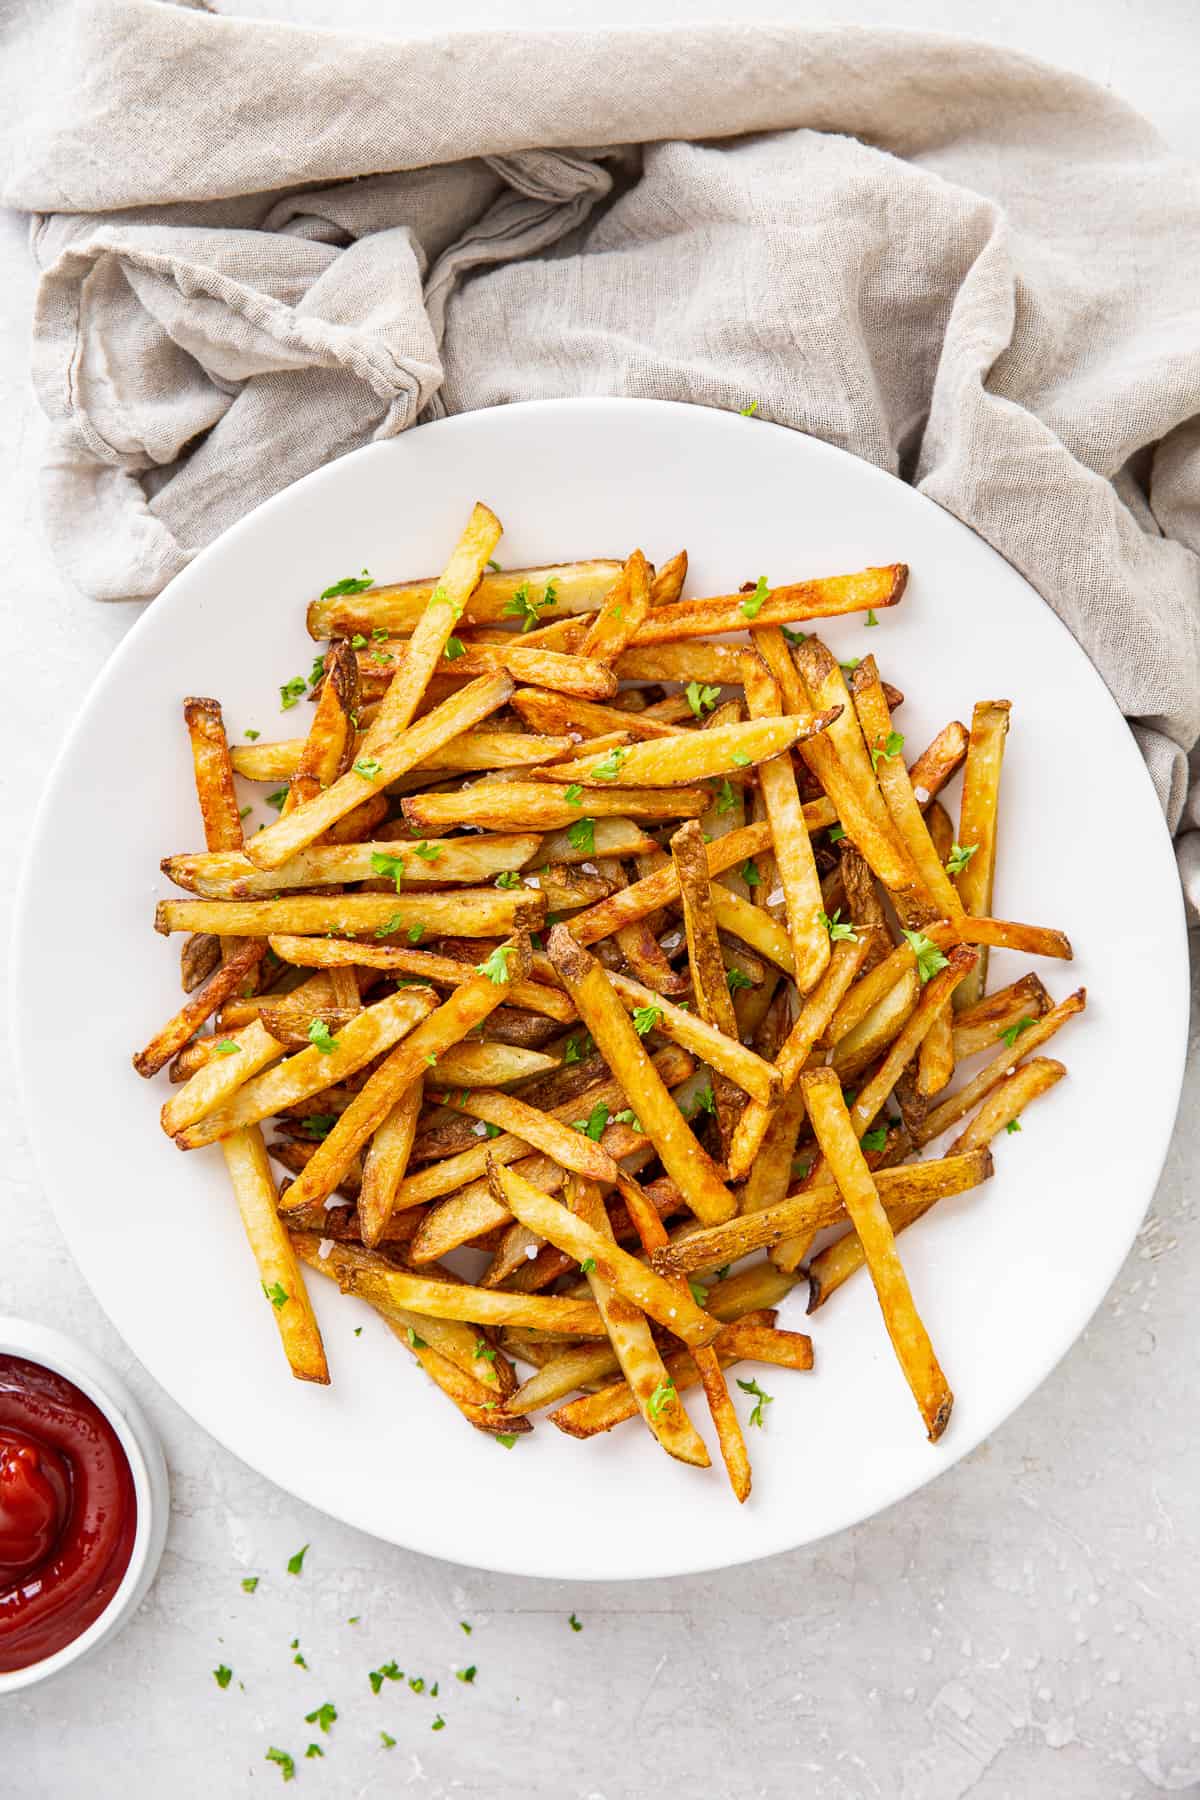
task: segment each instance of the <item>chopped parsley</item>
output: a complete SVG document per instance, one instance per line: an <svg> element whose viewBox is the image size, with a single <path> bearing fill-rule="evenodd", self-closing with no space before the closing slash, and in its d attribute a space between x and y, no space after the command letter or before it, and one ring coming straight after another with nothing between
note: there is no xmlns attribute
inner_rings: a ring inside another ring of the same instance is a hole
<svg viewBox="0 0 1200 1800"><path fill-rule="evenodd" d="M520 876L514 871L506 870L497 875L494 884L498 889L509 890L518 888L522 885Z"/></svg>
<svg viewBox="0 0 1200 1800"><path fill-rule="evenodd" d="M569 1617L568 1622L572 1631L579 1632L583 1630L583 1625L578 1619L574 1611Z"/></svg>
<svg viewBox="0 0 1200 1800"><path fill-rule="evenodd" d="M378 939L392 935L401 928L403 921L403 915L397 912L372 933Z"/></svg>
<svg viewBox="0 0 1200 1800"><path fill-rule="evenodd" d="M271 806L277 811L281 811L288 797L289 789L285 787L274 791L266 797L266 803Z"/></svg>
<svg viewBox="0 0 1200 1800"><path fill-rule="evenodd" d="M495 1348L489 1344L485 1338L477 1337L473 1349L473 1360L485 1360L491 1364L495 1363L497 1353Z"/></svg>
<svg viewBox="0 0 1200 1800"><path fill-rule="evenodd" d="M381 1744L383 1748L389 1749L395 1746L397 1739L385 1731L381 1730L380 1735Z"/></svg>
<svg viewBox="0 0 1200 1800"><path fill-rule="evenodd" d="M649 1005L635 1009L633 1016L633 1024L638 1035L645 1036L660 1024L664 1015L662 1008L654 1005Z"/></svg>
<svg viewBox="0 0 1200 1800"><path fill-rule="evenodd" d="M751 988L753 984L750 979L741 969L735 967L727 970L727 982L730 993L743 989Z"/></svg>
<svg viewBox="0 0 1200 1800"><path fill-rule="evenodd" d="M749 1423L760 1428L765 1425L764 1410L765 1405L773 1403L774 1397L764 1392L755 1379L747 1380L738 1377L738 1386L745 1392L754 1396L756 1402L750 1414Z"/></svg>
<svg viewBox="0 0 1200 1800"><path fill-rule="evenodd" d="M440 844L430 845L427 840L422 840L414 846L414 854L426 861L435 862L440 856L442 848Z"/></svg>
<svg viewBox="0 0 1200 1800"><path fill-rule="evenodd" d="M780 628L785 641L792 645L799 645L807 641L809 634L798 632L784 624Z"/></svg>
<svg viewBox="0 0 1200 1800"><path fill-rule="evenodd" d="M315 687L323 679L325 671L325 659L323 654L319 654L314 658L308 679L310 688ZM389 656L388 660L392 660Z"/></svg>
<svg viewBox="0 0 1200 1800"><path fill-rule="evenodd" d="M866 627L874 627L879 625L879 621L873 609L869 609L865 623Z"/></svg>
<svg viewBox="0 0 1200 1800"><path fill-rule="evenodd" d="M595 1272L596 1266L596 1262L594 1257L589 1257L579 1264L581 1273L585 1275L589 1275Z"/></svg>
<svg viewBox="0 0 1200 1800"><path fill-rule="evenodd" d="M756 865L752 858L747 858L740 867L739 874L748 887L755 888L760 885L761 878Z"/></svg>
<svg viewBox="0 0 1200 1800"><path fill-rule="evenodd" d="M332 1724L337 1720L338 1714L334 1703L326 1701L305 1716L305 1722L318 1724L323 1733L328 1734Z"/></svg>
<svg viewBox="0 0 1200 1800"><path fill-rule="evenodd" d="M301 697L306 693L308 684L305 677L301 675L290 679L280 686L281 710L290 710L296 705Z"/></svg>
<svg viewBox="0 0 1200 1800"><path fill-rule="evenodd" d="M497 573L501 572L501 565L494 559L489 559L486 565L487 568Z"/></svg>
<svg viewBox="0 0 1200 1800"><path fill-rule="evenodd" d="M664 1383L658 1385L650 1396L647 1405L647 1410L651 1419L658 1419L665 1407L675 1401L677 1397L676 1390L673 1382L669 1380Z"/></svg>
<svg viewBox="0 0 1200 1800"><path fill-rule="evenodd" d="M536 600L530 595L528 581L522 581L503 609L503 616L521 619L521 634L527 632L539 623L539 609L553 606L557 601L552 584L547 584L542 600Z"/></svg>
<svg viewBox="0 0 1200 1800"><path fill-rule="evenodd" d="M614 1122L626 1124L631 1129L639 1133L644 1131L640 1120L632 1108L627 1108L613 1115Z"/></svg>
<svg viewBox="0 0 1200 1800"><path fill-rule="evenodd" d="M905 740L903 734L892 730L884 741L870 748L870 754L873 771L877 769L880 760L893 760L901 755Z"/></svg>
<svg viewBox="0 0 1200 1800"><path fill-rule="evenodd" d="M760 576L757 581L754 593L743 600L740 609L745 617L750 620L754 620L758 615L769 594L768 582L765 576Z"/></svg>
<svg viewBox="0 0 1200 1800"><path fill-rule="evenodd" d="M852 674L860 664L861 658L851 658L846 661L838 664L844 674Z"/></svg>
<svg viewBox="0 0 1200 1800"><path fill-rule="evenodd" d="M320 598L327 599L359 594L368 590L374 585L368 571L364 567L360 577L348 577L340 579L321 593Z"/></svg>
<svg viewBox="0 0 1200 1800"><path fill-rule="evenodd" d="M1022 1034L1033 1026L1035 1022L1031 1016L1023 1016L1011 1026L999 1033L999 1037L1010 1049L1014 1047L1017 1040Z"/></svg>
<svg viewBox="0 0 1200 1800"><path fill-rule="evenodd" d="M593 855L595 850L595 820L590 817L584 817L572 823L568 829L568 838L572 847L588 856Z"/></svg>
<svg viewBox="0 0 1200 1800"><path fill-rule="evenodd" d="M929 938L919 931L904 929L902 934L916 956L916 965L922 983L928 982L935 974L948 966L948 959Z"/></svg>
<svg viewBox="0 0 1200 1800"><path fill-rule="evenodd" d="M581 804L583 790L581 785L572 783L567 786L564 797L567 803L573 805L577 805Z"/></svg>
<svg viewBox="0 0 1200 1800"><path fill-rule="evenodd" d="M581 1036L570 1036L567 1040L564 1048L563 1061L565 1065L573 1065L581 1062L585 1054L589 1053L594 1048L590 1035L586 1032Z"/></svg>
<svg viewBox="0 0 1200 1800"><path fill-rule="evenodd" d="M425 924L417 922L408 928L407 935L409 942L415 945L419 944L425 933Z"/></svg>
<svg viewBox="0 0 1200 1800"><path fill-rule="evenodd" d="M978 843L967 846L962 846L955 842L952 846L945 865L946 871L952 875L962 872L979 848Z"/></svg>
<svg viewBox="0 0 1200 1800"><path fill-rule="evenodd" d="M405 870L405 864L403 856L380 852L373 852L371 858L371 866L373 873L394 880L396 891L400 892Z"/></svg>
<svg viewBox="0 0 1200 1800"><path fill-rule="evenodd" d="M466 654L466 647L457 636L451 635L446 641L443 652L444 658L449 661L457 660Z"/></svg>
<svg viewBox="0 0 1200 1800"><path fill-rule="evenodd" d="M295 1766L293 1757L286 1752L275 1747L270 1747L265 1755L264 1760L278 1764L280 1768L283 1781L287 1782L293 1780L295 1776Z"/></svg>
<svg viewBox="0 0 1200 1800"><path fill-rule="evenodd" d="M384 1679L395 1681L403 1680L403 1673L394 1660L381 1665L378 1669L369 1672L369 1680L373 1694L378 1695L382 1687Z"/></svg>
<svg viewBox="0 0 1200 1800"><path fill-rule="evenodd" d="M353 649L358 650L367 647L369 640L363 633L357 633L349 640Z"/></svg>
<svg viewBox="0 0 1200 1800"><path fill-rule="evenodd" d="M293 1663L298 1666L306 1670L309 1669L306 1660L302 1653L297 1649L296 1653L293 1658ZM293 1640L293 1645L297 1644L297 1640Z"/></svg>
<svg viewBox="0 0 1200 1800"><path fill-rule="evenodd" d="M460 1621L460 1629L467 1635L472 1635L472 1626L467 1621Z"/></svg>
<svg viewBox="0 0 1200 1800"><path fill-rule="evenodd" d="M353 765L353 770L362 778L369 781L374 781L381 772L382 764L377 758L364 757L357 759Z"/></svg>
<svg viewBox="0 0 1200 1800"><path fill-rule="evenodd" d="M860 1141L861 1148L866 1152L877 1152L884 1149L887 1141L887 1127L879 1126L863 1135Z"/></svg>
<svg viewBox="0 0 1200 1800"><path fill-rule="evenodd" d="M473 1684L477 1671L477 1665L471 1665L463 1669L455 1670L457 1680L465 1684Z"/></svg>
<svg viewBox="0 0 1200 1800"><path fill-rule="evenodd" d="M233 1670L226 1665L222 1664L212 1671L215 1680L219 1688L223 1690L228 1687L232 1679Z"/></svg>
<svg viewBox="0 0 1200 1800"><path fill-rule="evenodd" d="M688 1283L692 1298L696 1305L702 1308L706 1305L709 1289L694 1279L689 1278Z"/></svg>
<svg viewBox="0 0 1200 1800"><path fill-rule="evenodd" d="M276 1310L280 1310L288 1302L289 1296L287 1291L280 1282L276 1281L269 1288L264 1282L260 1284L265 1295Z"/></svg>
<svg viewBox="0 0 1200 1800"><path fill-rule="evenodd" d="M718 816L724 815L733 809L735 801L734 791L729 780L724 778L717 792L716 809Z"/></svg>
<svg viewBox="0 0 1200 1800"><path fill-rule="evenodd" d="M215 1054L222 1056L228 1056L241 1053L241 1046L229 1038L218 1043L215 1047Z"/></svg>
<svg viewBox="0 0 1200 1800"><path fill-rule="evenodd" d="M315 1742L309 1744L305 1752L306 1759L323 1758L325 1753L321 1746Z"/></svg>
<svg viewBox="0 0 1200 1800"><path fill-rule="evenodd" d="M716 686L706 686L694 680L687 684L685 694L692 713L698 720L707 711L714 709L720 697L720 688Z"/></svg>
<svg viewBox="0 0 1200 1800"><path fill-rule="evenodd" d="M510 981L508 961L514 953L513 946L498 946L482 964L476 966L476 972L487 977L494 985L502 985Z"/></svg>
<svg viewBox="0 0 1200 1800"><path fill-rule="evenodd" d="M592 776L607 780L615 780L619 773L628 753L622 749L614 748L603 760L595 765L591 772Z"/></svg>
<svg viewBox="0 0 1200 1800"><path fill-rule="evenodd" d="M840 908L835 911L831 919L823 910L819 915L820 922L827 932L831 942L848 941L857 942L858 938L852 924L840 920Z"/></svg>
<svg viewBox="0 0 1200 1800"><path fill-rule="evenodd" d="M259 1577L255 1576L250 1576L242 1579L241 1584L242 1590L247 1593L253 1593L256 1589L259 1583Z"/></svg>
<svg viewBox="0 0 1200 1800"><path fill-rule="evenodd" d="M445 1729L445 1722L443 1717L438 1713L431 1725L431 1730L438 1731Z"/></svg>
<svg viewBox="0 0 1200 1800"><path fill-rule="evenodd" d="M320 1054L329 1055L338 1047L338 1038L331 1033L328 1021L317 1018L311 1021L307 1035L310 1042L317 1047Z"/></svg>
<svg viewBox="0 0 1200 1800"><path fill-rule="evenodd" d="M507 1449L514 1447L517 1441L517 1436L514 1434L495 1434L493 1438L494 1442Z"/></svg>
<svg viewBox="0 0 1200 1800"><path fill-rule="evenodd" d="M286 1566L287 1572L297 1576L301 1574L305 1557L311 1545L307 1544L289 1558Z"/></svg>
<svg viewBox="0 0 1200 1800"><path fill-rule="evenodd" d="M828 841L831 845L840 842L845 839L846 835L845 829L839 822L828 828Z"/></svg>
<svg viewBox="0 0 1200 1800"><path fill-rule="evenodd" d="M406 1337L409 1345L413 1350L428 1348L427 1342L417 1334L411 1326L406 1329Z"/></svg>
<svg viewBox="0 0 1200 1800"><path fill-rule="evenodd" d="M244 821L250 814L252 810L252 806L246 806L239 809L239 820Z"/></svg>
<svg viewBox="0 0 1200 1800"><path fill-rule="evenodd" d="M751 759L748 755L740 751L736 751L732 754L731 761L735 767L745 767L750 765Z"/></svg>
<svg viewBox="0 0 1200 1800"><path fill-rule="evenodd" d="M250 741L255 741L260 737L261 733L255 729L247 728L243 735Z"/></svg>
<svg viewBox="0 0 1200 1800"><path fill-rule="evenodd" d="M581 1132L593 1141L599 1141L610 1119L610 1109L604 1101L597 1101L586 1119L573 1121L573 1128Z"/></svg>
<svg viewBox="0 0 1200 1800"><path fill-rule="evenodd" d="M690 1116L706 1113L716 1115L716 1104L712 1086L708 1085L697 1092L694 1098Z"/></svg>
<svg viewBox="0 0 1200 1800"><path fill-rule="evenodd" d="M1016 1117L1006 1123L1006 1132L1009 1134L1020 1132L1022 1128L1020 1122L1019 1117Z"/></svg>

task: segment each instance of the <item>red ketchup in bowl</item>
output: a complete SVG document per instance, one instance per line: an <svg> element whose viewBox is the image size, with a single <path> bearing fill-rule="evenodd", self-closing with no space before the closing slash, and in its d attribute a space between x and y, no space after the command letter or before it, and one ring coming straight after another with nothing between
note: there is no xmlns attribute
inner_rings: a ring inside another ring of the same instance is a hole
<svg viewBox="0 0 1200 1800"><path fill-rule="evenodd" d="M103 1612L120 1586L134 1545L137 1502L129 1463L113 1427L101 1412L74 1384L55 1372L20 1357L0 1353L0 1674L23 1669L56 1653L78 1638Z"/></svg>

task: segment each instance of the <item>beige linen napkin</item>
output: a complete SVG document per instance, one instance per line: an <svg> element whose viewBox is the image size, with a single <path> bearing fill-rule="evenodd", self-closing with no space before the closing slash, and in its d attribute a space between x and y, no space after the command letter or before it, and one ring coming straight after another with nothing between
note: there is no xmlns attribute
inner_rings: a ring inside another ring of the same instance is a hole
<svg viewBox="0 0 1200 1800"><path fill-rule="evenodd" d="M1028 577L1086 648L1134 728L1171 827L1200 826L1187 769L1200 712L1200 171L1168 153L1145 121L1085 81L981 44L871 29L740 26L457 35L415 42L264 23L136 0L33 7L1 57L3 201L29 212L41 276L33 343L35 388L51 425L43 504L52 548L70 579L94 597L150 596L244 511L316 465L437 413L580 392L655 396L741 409L820 436L901 476L975 529ZM1180 844L1185 883L1200 898L1200 831Z"/></svg>

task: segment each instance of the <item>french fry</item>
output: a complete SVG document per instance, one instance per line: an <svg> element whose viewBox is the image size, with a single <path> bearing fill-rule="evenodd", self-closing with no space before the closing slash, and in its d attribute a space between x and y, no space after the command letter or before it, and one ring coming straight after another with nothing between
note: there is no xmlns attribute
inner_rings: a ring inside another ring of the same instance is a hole
<svg viewBox="0 0 1200 1800"><path fill-rule="evenodd" d="M473 977L473 965L403 944L374 944L331 938L275 934L268 939L269 946L283 961L300 966L334 969L342 967L367 968L423 977L433 984L459 986ZM576 1017L573 1005L561 990L530 980L514 983L507 1002L568 1024Z"/></svg>
<svg viewBox="0 0 1200 1800"><path fill-rule="evenodd" d="M785 914L795 960L795 981L802 996L812 990L828 965L831 942L822 922L823 907L820 883L791 759L786 753L763 762L759 769L759 786L771 830L773 854L784 898ZM746 701L752 720L777 715L783 703L779 687L763 665L747 658L745 678Z"/></svg>
<svg viewBox="0 0 1200 1800"><path fill-rule="evenodd" d="M671 849L678 873L693 990L699 1017L732 1042L739 1042L739 1033L718 934L713 899L715 884L710 883L704 841L697 821L687 821L671 838ZM714 1072L714 1093L722 1150L726 1155L741 1108L739 1094L722 1072Z"/></svg>
<svg viewBox="0 0 1200 1800"><path fill-rule="evenodd" d="M983 916L991 912L997 845L997 819L1001 770L1012 702L1002 700L977 703L974 709L964 773L958 842L972 854L955 878L959 899L968 915ZM984 945L973 977L961 989L956 1000L957 1011L974 1004L984 994L987 972L987 949Z"/></svg>
<svg viewBox="0 0 1200 1800"><path fill-rule="evenodd" d="M485 573L464 607L461 624L467 626L501 622L514 612L514 600L522 587L532 591L534 606L559 617L595 610L621 570L621 562L598 559L585 561ZM376 630L403 635L411 632L427 606L439 581L435 577L416 581L381 585L353 595L327 595L309 604L306 627L314 639L368 635Z"/></svg>
<svg viewBox="0 0 1200 1800"><path fill-rule="evenodd" d="M1005 1045L980 1071L974 1078L929 1112L913 1135L918 1146L928 1143L963 1117L1069 1020L1086 1007L1086 989L1081 988L1053 1007L1018 1037L1012 1047Z"/></svg>
<svg viewBox="0 0 1200 1800"><path fill-rule="evenodd" d="M168 1101L162 1109L161 1122L165 1133L172 1136L219 1107L250 1079L284 1054L284 1045L272 1036L258 1019L227 1040L215 1040L213 1054ZM221 1043L234 1045L233 1049L223 1053L217 1048Z"/></svg>
<svg viewBox="0 0 1200 1800"><path fill-rule="evenodd" d="M753 602L741 593L656 606L638 630L633 642L636 647L669 643L677 639L745 631L749 624L777 625L893 606L902 599L908 572L905 565L897 564L884 568L868 568L857 573L792 584L767 590L761 600L756 593Z"/></svg>
<svg viewBox="0 0 1200 1800"><path fill-rule="evenodd" d="M263 943L251 942L237 946L227 960L213 971L204 984L188 997L183 1006L149 1041L132 1059L134 1067L141 1076L149 1078L166 1066L232 993L237 992L257 970L264 952Z"/></svg>
<svg viewBox="0 0 1200 1800"><path fill-rule="evenodd" d="M594 755L540 765L535 772L540 780L604 787L616 780L643 787L685 787L706 779L718 778L783 754L794 744L826 729L832 714L810 712L792 717L766 717L709 730L681 733L671 738L635 744L600 757Z"/></svg>
<svg viewBox="0 0 1200 1800"><path fill-rule="evenodd" d="M412 773L416 776L521 767L573 751L575 745L564 729L560 735L549 734L536 738L522 732L483 729L465 731L426 757ZM305 744L303 738L234 746L230 752L235 772L247 779L262 781L287 780L296 773Z"/></svg>
<svg viewBox="0 0 1200 1800"><path fill-rule="evenodd" d="M512 695L511 706L532 730L544 736L572 732L589 737L595 737L622 730L635 739L671 738L682 734L680 725L613 706L597 703L536 688L519 688Z"/></svg>
<svg viewBox="0 0 1200 1800"><path fill-rule="evenodd" d="M181 986L184 992L190 994L208 978L221 961L221 941L210 933L198 933L186 938L181 946L180 959Z"/></svg>
<svg viewBox="0 0 1200 1800"><path fill-rule="evenodd" d="M453 991L447 1000L418 1024L408 1038L393 1049L346 1108L286 1196L285 1210L314 1205L331 1193L350 1161L387 1117L407 1087L440 1059L499 1005L511 983L523 978L529 967L530 948L527 935L523 934L493 952L469 983Z"/></svg>
<svg viewBox="0 0 1200 1800"><path fill-rule="evenodd" d="M832 1171L862 1246L890 1339L898 1361L916 1401L931 1443L943 1435L953 1406L953 1397L916 1307L876 1185L860 1147L855 1126L845 1106L836 1074L827 1068L808 1071L802 1078L813 1130Z"/></svg>
<svg viewBox="0 0 1200 1800"><path fill-rule="evenodd" d="M950 1154L965 1152L989 1144L998 1133L1016 1123L1025 1107L1056 1084L1066 1073L1065 1064L1050 1058L1036 1057L1021 1065L986 1097L978 1112L950 1147Z"/></svg>
<svg viewBox="0 0 1200 1800"><path fill-rule="evenodd" d="M515 782L482 783L459 793L425 793L404 798L401 806L409 826L437 828L471 824L486 830L515 831L530 829L549 832L566 828L585 816L630 818L654 821L701 815L711 798L704 788L640 789L621 787L608 791L589 787L587 799L569 800L551 784Z"/></svg>
<svg viewBox="0 0 1200 1800"><path fill-rule="evenodd" d="M191 747L196 784L206 841L210 849L240 846L242 841L241 819L220 705L215 699L192 697L184 700L183 711Z"/></svg>
<svg viewBox="0 0 1200 1800"><path fill-rule="evenodd" d="M176 1142L182 1149L194 1149L215 1141L244 1125L255 1124L348 1077L395 1044L433 1010L433 1002L419 991L402 990L358 1014L339 1034L327 1053L316 1043L249 1080L237 1092L229 1104L205 1115L176 1135Z"/></svg>
<svg viewBox="0 0 1200 1800"><path fill-rule="evenodd" d="M257 868L269 870L280 868L373 793L412 768L442 744L458 736L505 704L515 686L509 676L498 673L473 681L415 723L373 746L370 753L358 757L353 768L314 798L257 834L247 846L247 855Z"/></svg>
<svg viewBox="0 0 1200 1800"><path fill-rule="evenodd" d="M720 1178L715 1165L693 1135L657 1073L604 970L560 924L552 928L548 943L551 959L602 1055L623 1087L637 1095L638 1115L645 1131L658 1150L665 1170L681 1189L696 1215L708 1224L733 1215L737 1203Z"/></svg>
<svg viewBox="0 0 1200 1800"><path fill-rule="evenodd" d="M437 1078L451 1087L471 1089L499 1087L547 1073L559 1067L557 1058L522 1046L490 1041L457 1044L438 1057Z"/></svg>
<svg viewBox="0 0 1200 1800"><path fill-rule="evenodd" d="M256 1262L265 1302L270 1305L288 1364L297 1379L328 1385L330 1376L320 1333L286 1229L278 1217L276 1189L260 1129L255 1125L237 1130L223 1141L222 1148L245 1232Z"/></svg>
<svg viewBox="0 0 1200 1800"><path fill-rule="evenodd" d="M569 929L578 942L586 946L616 933L624 924L636 921L678 900L680 895L679 878L673 861L668 861L647 876L573 918L569 923ZM764 823L730 833L706 846L708 873L713 878L767 848L770 842L770 826Z"/></svg>
<svg viewBox="0 0 1200 1800"><path fill-rule="evenodd" d="M962 903L934 847L903 758L903 737L893 733L891 717L873 655L865 657L851 675L851 692L858 720L874 766L877 782L897 837L907 849L923 885L940 916L953 920L963 911Z"/></svg>
<svg viewBox="0 0 1200 1800"><path fill-rule="evenodd" d="M381 858L390 859L386 874L407 886L440 887L458 882L482 883L529 860L536 853L540 839L533 833L438 840L383 840L336 846L319 844L308 847L276 871L260 871L241 852L195 853L164 858L160 868L176 885L205 898L244 899L274 896L288 890L379 879Z"/></svg>
<svg viewBox="0 0 1200 1800"><path fill-rule="evenodd" d="M524 1225L582 1263L591 1261L602 1278L622 1297L686 1344L703 1346L716 1337L720 1324L696 1305L690 1294L668 1283L651 1268L622 1250L611 1237L594 1229L581 1218L528 1182L513 1168L492 1161L489 1173L494 1193Z"/></svg>
<svg viewBox="0 0 1200 1800"><path fill-rule="evenodd" d="M218 934L260 938L274 935L353 934L382 938L419 929L422 935L452 928L458 936L489 936L540 924L545 911L545 898L533 891L502 892L489 889L465 889L452 893L390 895L358 893L332 896L294 895L272 900L232 901L161 901L156 909L155 929L164 935L177 931L211 930Z"/></svg>
<svg viewBox="0 0 1200 1800"><path fill-rule="evenodd" d="M794 975L794 954L788 933L784 927L776 922L765 909L741 898L718 882L711 885L712 904L718 925L724 930L730 932L789 975Z"/></svg>
<svg viewBox="0 0 1200 1800"><path fill-rule="evenodd" d="M440 1280L390 1268L364 1268L356 1266L345 1271L346 1291L431 1317L460 1320L483 1326L514 1325L583 1337L604 1337L606 1333L598 1310L591 1300L516 1294L479 1288L463 1283Z"/></svg>
<svg viewBox="0 0 1200 1800"><path fill-rule="evenodd" d="M946 726L909 767L909 775L918 804L924 808L949 782L965 762L969 735L961 722L953 721Z"/></svg>
<svg viewBox="0 0 1200 1800"><path fill-rule="evenodd" d="M515 681L531 687L540 688L589 700L607 700L615 695L619 686L616 674L603 663L583 656L527 647L518 642L503 653L504 666Z"/></svg>
<svg viewBox="0 0 1200 1800"><path fill-rule="evenodd" d="M639 857L657 850L657 842L631 820L616 817L593 818L593 833L590 845L571 840L570 829L553 831L541 839L541 851L526 859L526 864L533 863L577 862L605 858Z"/></svg>
<svg viewBox="0 0 1200 1800"><path fill-rule="evenodd" d="M294 772L290 773L289 789L283 810L290 811L311 798L345 772L353 758L356 733L354 719L359 703L358 667L350 646L343 642L332 646L323 659L323 679L308 737L302 744Z"/></svg>
<svg viewBox="0 0 1200 1800"><path fill-rule="evenodd" d="M758 1249L769 1249L793 1237L811 1238L812 1233L843 1221L847 1215L837 1186L823 1182L753 1213L744 1213L720 1226L693 1230L655 1252L652 1261L661 1273L689 1274L734 1262ZM991 1153L982 1148L937 1159L876 1171L873 1179L889 1216L911 1206L966 1191L989 1179L993 1170ZM708 1308L717 1313L712 1296Z"/></svg>
<svg viewBox="0 0 1200 1800"><path fill-rule="evenodd" d="M404 1176L422 1105L423 1083L418 1077L400 1096L390 1113L374 1134L363 1158L363 1171L358 1204L360 1226L364 1247L374 1248L383 1238L394 1208L397 1190Z"/></svg>
<svg viewBox="0 0 1200 1800"><path fill-rule="evenodd" d="M651 608L651 572L641 551L636 549L627 561L621 574L606 597L596 618L591 625L582 647L582 655L611 666L633 638Z"/></svg>
<svg viewBox="0 0 1200 1800"><path fill-rule="evenodd" d="M1003 1032L1027 1017L1037 1019L1050 1009L1052 1001L1040 978L1031 973L1006 987L987 996L970 1009L965 1009L954 1017L954 1039L956 1060L996 1046Z"/></svg>
<svg viewBox="0 0 1200 1800"><path fill-rule="evenodd" d="M914 1011L920 999L920 981L914 965L907 970L855 1027L839 1039L829 1061L846 1082L861 1073L894 1041ZM934 1032L939 1021L935 1019L925 1040Z"/></svg>
<svg viewBox="0 0 1200 1800"><path fill-rule="evenodd" d="M645 1027L663 1033L737 1084L744 1091L768 1107L775 1103L780 1092L781 1080L779 1072L741 1042L700 1018L694 1013L674 1005L654 990L617 972L609 974L610 983L636 1021L638 1012L650 1011L658 1016Z"/></svg>
<svg viewBox="0 0 1200 1800"><path fill-rule="evenodd" d="M621 680L650 682L671 681L714 683L721 685L740 683L742 662L746 652L744 648L696 641L692 639L643 648L636 645L626 649L617 661L616 673Z"/></svg>

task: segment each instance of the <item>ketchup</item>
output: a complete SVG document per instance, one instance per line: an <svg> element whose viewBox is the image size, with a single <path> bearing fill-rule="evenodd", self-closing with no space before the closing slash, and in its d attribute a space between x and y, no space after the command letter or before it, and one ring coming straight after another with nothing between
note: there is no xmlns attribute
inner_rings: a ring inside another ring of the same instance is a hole
<svg viewBox="0 0 1200 1800"><path fill-rule="evenodd" d="M56 1653L82 1634L104 1610L119 1586L129 1562L136 1530L136 1502L131 1471L124 1451L109 1421L77 1387L56 1373L24 1359L0 1353L0 1674L22 1669Z"/></svg>

